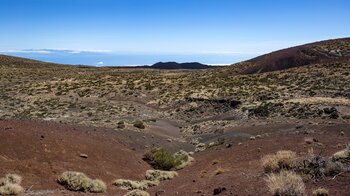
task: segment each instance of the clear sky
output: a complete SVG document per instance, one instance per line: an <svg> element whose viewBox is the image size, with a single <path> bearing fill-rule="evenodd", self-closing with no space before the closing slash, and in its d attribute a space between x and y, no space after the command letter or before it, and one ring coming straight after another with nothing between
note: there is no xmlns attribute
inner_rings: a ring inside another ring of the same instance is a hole
<svg viewBox="0 0 350 196"><path fill-rule="evenodd" d="M345 0L0 0L0 53L13 54L25 56L30 54L35 57L35 52L40 60L45 56L50 60L49 54L54 52L44 49L54 49L71 54L92 53L96 55L104 53L122 55L153 55L152 60L157 61L156 56L187 56L186 62L190 60L190 55L206 58L212 56L211 62L225 63L235 56L245 57L252 56L295 45L320 40L350 36L350 0ZM104 61L102 57L93 61ZM71 62L53 59L52 61Z"/></svg>

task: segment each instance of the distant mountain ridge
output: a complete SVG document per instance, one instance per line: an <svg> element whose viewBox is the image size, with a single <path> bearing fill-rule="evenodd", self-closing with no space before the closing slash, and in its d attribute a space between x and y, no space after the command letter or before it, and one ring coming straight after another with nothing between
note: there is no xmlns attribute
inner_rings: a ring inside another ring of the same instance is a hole
<svg viewBox="0 0 350 196"><path fill-rule="evenodd" d="M216 66L211 66L203 64L196 62L183 63L171 62L158 62L151 66L143 66L146 67L157 69L209 69L214 67Z"/></svg>

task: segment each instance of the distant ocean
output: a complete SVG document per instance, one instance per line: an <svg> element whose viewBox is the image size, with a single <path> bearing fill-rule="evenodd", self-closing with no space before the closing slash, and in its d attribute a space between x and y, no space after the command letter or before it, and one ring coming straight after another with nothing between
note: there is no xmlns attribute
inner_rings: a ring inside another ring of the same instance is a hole
<svg viewBox="0 0 350 196"><path fill-rule="evenodd" d="M48 53L42 52L13 52L1 52L1 54L16 56L38 60L42 61L58 63L65 64L88 65L97 66L128 66L147 65L151 65L158 62L162 62L175 61L180 63L187 62L197 62L210 65L228 65L255 57L252 55L224 54L155 54L127 54L105 53L81 52L83 53L52 52Z"/></svg>

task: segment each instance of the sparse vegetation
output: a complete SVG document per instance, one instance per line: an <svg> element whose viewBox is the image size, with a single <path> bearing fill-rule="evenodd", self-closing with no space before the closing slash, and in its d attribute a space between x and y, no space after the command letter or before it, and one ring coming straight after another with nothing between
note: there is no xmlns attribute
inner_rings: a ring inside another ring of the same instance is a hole
<svg viewBox="0 0 350 196"><path fill-rule="evenodd" d="M67 189L73 191L79 191L97 193L102 193L106 191L107 187L105 183L101 180L97 179L93 180L88 177L84 174L79 172L69 171L65 171L67 172L62 173L60 177L57 179L58 183L62 185Z"/></svg>

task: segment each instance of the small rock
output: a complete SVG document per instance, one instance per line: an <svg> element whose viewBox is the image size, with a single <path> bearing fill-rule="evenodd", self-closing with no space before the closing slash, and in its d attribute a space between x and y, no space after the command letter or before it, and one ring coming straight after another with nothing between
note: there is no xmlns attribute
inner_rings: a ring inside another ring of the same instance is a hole
<svg viewBox="0 0 350 196"><path fill-rule="evenodd" d="M242 145L241 141L240 143L239 141L238 145Z"/></svg>
<svg viewBox="0 0 350 196"><path fill-rule="evenodd" d="M342 130L340 133L340 136L345 136L345 134Z"/></svg>
<svg viewBox="0 0 350 196"><path fill-rule="evenodd" d="M225 147L227 148L231 148L232 146L232 144L226 144Z"/></svg>
<svg viewBox="0 0 350 196"><path fill-rule="evenodd" d="M300 129L304 127L303 125L298 125L294 128L296 129Z"/></svg>
<svg viewBox="0 0 350 196"><path fill-rule="evenodd" d="M168 138L170 139L167 139L168 142L172 142L172 139Z"/></svg>
<svg viewBox="0 0 350 196"><path fill-rule="evenodd" d="M263 138L261 137L263 136L259 135L254 136L258 139Z"/></svg>
<svg viewBox="0 0 350 196"><path fill-rule="evenodd" d="M88 155L86 154L81 154L79 156L82 158L86 158L84 159L88 158Z"/></svg>
<svg viewBox="0 0 350 196"><path fill-rule="evenodd" d="M226 191L226 188L224 187L217 187L219 188L215 188L213 192L213 195L216 195L220 194L224 191Z"/></svg>
<svg viewBox="0 0 350 196"><path fill-rule="evenodd" d="M251 135L250 140L255 140L257 138L253 136L252 137Z"/></svg>

